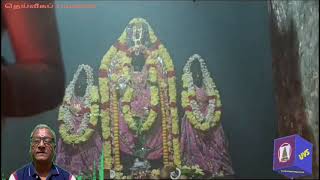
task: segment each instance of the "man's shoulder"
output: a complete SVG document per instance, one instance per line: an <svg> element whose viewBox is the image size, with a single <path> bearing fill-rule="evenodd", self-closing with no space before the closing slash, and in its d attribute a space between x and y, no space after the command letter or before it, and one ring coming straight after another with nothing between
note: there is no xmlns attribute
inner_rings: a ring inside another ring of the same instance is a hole
<svg viewBox="0 0 320 180"><path fill-rule="evenodd" d="M63 168L55 164L54 165L54 169L55 167L58 173L63 175L65 177L71 178L69 177L73 175L72 174Z"/></svg>
<svg viewBox="0 0 320 180"><path fill-rule="evenodd" d="M25 165L13 172L10 177L15 178L12 180L17 179L21 179L18 177L22 177L23 180L23 177L32 175L32 171L31 167L32 165L33 164L29 163ZM72 177L74 177L71 173L61 167L57 166L59 165L54 164L54 167L58 174L64 177L64 179L72 179Z"/></svg>
<svg viewBox="0 0 320 180"><path fill-rule="evenodd" d="M27 163L29 164L26 164L15 171L14 173L19 173L27 171L27 173L31 165L31 163Z"/></svg>
<svg viewBox="0 0 320 180"><path fill-rule="evenodd" d="M69 173L70 175L70 172L69 172L63 168L56 164L54 164L54 168L56 168L59 173Z"/></svg>
<svg viewBox="0 0 320 180"><path fill-rule="evenodd" d="M13 178L18 179L18 177L22 177L29 172L30 172L30 168L29 170L31 164L29 163L27 164L26 164L12 173L10 177L15 177Z"/></svg>

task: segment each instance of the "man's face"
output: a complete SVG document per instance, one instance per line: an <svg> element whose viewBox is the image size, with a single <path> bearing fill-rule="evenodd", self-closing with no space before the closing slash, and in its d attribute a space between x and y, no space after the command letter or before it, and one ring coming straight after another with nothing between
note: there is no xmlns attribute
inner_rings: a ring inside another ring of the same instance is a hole
<svg viewBox="0 0 320 180"><path fill-rule="evenodd" d="M51 133L48 129L44 128L43 129L39 129L35 131L31 139L31 148L32 158L34 161L43 162L51 162L53 158L54 154L55 147L54 146L53 137Z"/></svg>

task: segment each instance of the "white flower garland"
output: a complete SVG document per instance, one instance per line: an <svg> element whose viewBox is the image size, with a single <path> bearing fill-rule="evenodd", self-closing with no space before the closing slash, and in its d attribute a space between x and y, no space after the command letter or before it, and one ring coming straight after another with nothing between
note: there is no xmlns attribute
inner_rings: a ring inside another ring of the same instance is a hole
<svg viewBox="0 0 320 180"><path fill-rule="evenodd" d="M98 91L97 87L93 85L94 80L93 79L93 69L88 65L80 64L77 70L73 77L73 78L69 85L67 86L63 103L60 107L59 114L59 119L61 123L59 130L61 136L64 141L69 144L77 144L86 141L93 133L94 129L88 127L89 123L94 127L95 127L97 123L97 119L99 115L99 111L98 102L99 98ZM70 112L71 104L71 99L75 96L74 93L75 85L82 70L84 70L86 74L87 80L87 85L84 96L80 98L84 105L85 108L90 108L90 112L86 112L83 116L84 116L82 120L79 128L76 133L70 133L71 128L72 130L73 125L72 118L75 116Z"/></svg>
<svg viewBox="0 0 320 180"><path fill-rule="evenodd" d="M195 128L202 130L207 130L211 127L216 126L220 119L221 113L219 109L221 107L221 103L219 93L209 73L204 60L197 54L190 57L183 69L184 74L182 76L183 86L185 90L182 93L182 105L186 111L186 115L188 119ZM204 86L206 92L209 97L215 97L210 99L207 107L207 113L205 116L200 110L200 108L196 100L196 93L193 80L192 73L190 69L192 62L196 60L199 61L203 78L203 82ZM190 104L192 112L187 110Z"/></svg>

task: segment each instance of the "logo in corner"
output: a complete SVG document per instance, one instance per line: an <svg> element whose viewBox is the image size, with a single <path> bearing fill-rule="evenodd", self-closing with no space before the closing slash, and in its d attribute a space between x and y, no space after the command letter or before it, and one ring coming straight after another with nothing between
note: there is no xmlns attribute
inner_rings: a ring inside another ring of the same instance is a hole
<svg viewBox="0 0 320 180"><path fill-rule="evenodd" d="M278 160L280 163L284 163L289 161L292 154L292 148L290 144L288 143L285 143L281 144L281 145L278 150Z"/></svg>

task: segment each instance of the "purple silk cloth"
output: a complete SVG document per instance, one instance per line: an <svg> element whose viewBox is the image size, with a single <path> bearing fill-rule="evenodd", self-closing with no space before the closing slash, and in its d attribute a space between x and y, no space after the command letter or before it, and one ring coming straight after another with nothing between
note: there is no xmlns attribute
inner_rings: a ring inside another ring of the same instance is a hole
<svg viewBox="0 0 320 180"><path fill-rule="evenodd" d="M133 84L134 91L133 96L133 100L130 105L133 114L138 117L147 119L148 115L145 111L150 108L150 90L146 82L147 77L144 72L135 72L133 75ZM158 159L162 157L162 137L161 118L161 114L159 110L157 117L152 125L149 130L144 133L146 137L145 142L143 142L143 148L151 149L147 156L147 159L152 160ZM129 129L127 124L123 118L123 114L121 112L119 118L120 140L120 147L121 151L132 156L139 138L137 134L133 131ZM122 108L120 103L120 109Z"/></svg>
<svg viewBox="0 0 320 180"><path fill-rule="evenodd" d="M222 171L224 175L233 175L234 173L232 166L231 159L228 150L228 145L226 139L225 141L224 133L221 123L216 127L212 128L205 132L196 129L191 125L187 119L186 115L183 116L181 127L181 143L182 157L183 163L190 166L197 165L204 170L213 174L217 174ZM208 104L208 99L205 92L202 88L196 88L197 93L196 94L197 102L199 103L200 109L202 113L206 114L206 107Z"/></svg>
<svg viewBox="0 0 320 180"><path fill-rule="evenodd" d="M162 156L162 130L161 125L157 125L159 126L153 126L147 134L146 132L146 141L143 147L151 149L147 156L147 159L151 160L155 160L161 158ZM133 155L134 150L136 145L138 141L138 136L133 133L133 131L129 130L128 126L121 115L119 119L120 133L120 147L121 151L127 154L132 155ZM154 122L157 124L159 123Z"/></svg>
<svg viewBox="0 0 320 180"><path fill-rule="evenodd" d="M74 175L79 175L79 173L92 174L93 170L93 164L95 160L96 166L96 171L99 167L99 161L101 153L102 143L101 137L100 137L98 132L94 132L93 136L86 142L82 144L71 145L63 142L62 139L59 139L57 149L57 154L56 163L60 166L67 170Z"/></svg>
<svg viewBox="0 0 320 180"><path fill-rule="evenodd" d="M92 136L85 143L72 145L64 143L62 139L59 139L57 147L57 154L56 163L70 172L74 175L79 175L80 172L85 174L92 173L94 160L96 163L96 167L99 167L99 160L101 152L102 144L102 139L96 129ZM72 122L74 129L71 129L72 133L76 133L79 129L84 114L80 112L79 116L72 116L71 122ZM83 102L78 97L72 97L71 101L73 108L77 104L79 104L81 109L85 108Z"/></svg>
<svg viewBox="0 0 320 180"><path fill-rule="evenodd" d="M71 103L70 107L71 112L75 113L70 120L73 128L69 131L72 133L76 133L74 134L80 133L78 132L82 130L80 128L84 115L88 112L83 112L83 111L85 108L84 102L82 101L80 97L74 96L71 99ZM75 108L73 108L77 106L77 104L79 109L75 109ZM76 110L72 111L74 109Z"/></svg>

